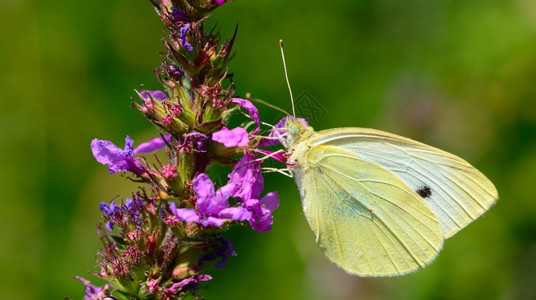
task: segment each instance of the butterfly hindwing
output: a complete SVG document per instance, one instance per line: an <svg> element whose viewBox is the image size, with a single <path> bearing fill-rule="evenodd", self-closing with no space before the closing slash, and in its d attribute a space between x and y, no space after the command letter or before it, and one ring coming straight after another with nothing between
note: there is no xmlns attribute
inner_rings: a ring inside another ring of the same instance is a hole
<svg viewBox="0 0 536 300"><path fill-rule="evenodd" d="M296 180L300 189L305 214L321 248L330 259L349 273L365 276L381 276L398 275L413 271L429 263L437 254L442 246L443 238L439 221L430 206L413 190L394 174L379 166L363 160L356 155L340 147L325 145L320 145L309 149L295 170Z"/></svg>

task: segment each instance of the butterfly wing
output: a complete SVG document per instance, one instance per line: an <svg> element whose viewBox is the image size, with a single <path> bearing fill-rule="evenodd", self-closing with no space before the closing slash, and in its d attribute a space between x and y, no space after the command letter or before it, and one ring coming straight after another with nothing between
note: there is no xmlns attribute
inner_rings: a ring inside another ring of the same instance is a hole
<svg viewBox="0 0 536 300"><path fill-rule="evenodd" d="M440 224L430 206L394 174L377 165L362 160L356 155L340 147L321 145L307 150L302 156L294 170L297 183L300 190L305 215L316 237L317 242L328 258L349 273L365 276L381 276L400 275L417 269L429 263L437 254L441 248L443 240Z"/></svg>
<svg viewBox="0 0 536 300"><path fill-rule="evenodd" d="M341 128L318 132L310 145L330 145L342 148L356 155L361 159L380 166L396 175L407 185L425 199L439 219L445 239L450 237L488 210L498 200L498 193L492 182L479 171L463 159L449 153L413 140L378 130L361 128Z"/></svg>

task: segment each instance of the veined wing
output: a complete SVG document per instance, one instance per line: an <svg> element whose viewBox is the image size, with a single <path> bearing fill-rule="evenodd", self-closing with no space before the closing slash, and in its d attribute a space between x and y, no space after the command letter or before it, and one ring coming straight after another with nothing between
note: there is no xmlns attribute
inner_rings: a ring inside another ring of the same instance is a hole
<svg viewBox="0 0 536 300"><path fill-rule="evenodd" d="M395 175L377 165L361 160L358 156L339 147L321 145L310 149L296 169L296 178L302 197L304 212L320 246L329 259L350 273L365 276L388 276L405 274L424 266L434 258L442 247L443 237L438 219L428 204Z"/></svg>
<svg viewBox="0 0 536 300"><path fill-rule="evenodd" d="M498 200L498 193L493 183L474 167L464 160L452 154L410 139L378 130L361 128L338 128L319 132L310 145L331 145L341 147L357 155L362 159L378 165L392 172L411 188L424 198L439 218L445 238L450 237L488 210Z"/></svg>

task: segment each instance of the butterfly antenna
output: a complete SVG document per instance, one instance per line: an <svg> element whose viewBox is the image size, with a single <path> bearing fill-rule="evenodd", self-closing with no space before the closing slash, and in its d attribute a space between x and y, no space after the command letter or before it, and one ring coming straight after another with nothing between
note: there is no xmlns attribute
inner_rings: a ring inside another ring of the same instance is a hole
<svg viewBox="0 0 536 300"><path fill-rule="evenodd" d="M296 116L294 103L293 96L291 88L288 77L287 69L286 65L284 52L283 47L283 40L279 40L281 41L279 42L281 51L282 59L284 68L285 76L286 80L290 95L292 107L293 116L295 117Z"/></svg>
<svg viewBox="0 0 536 300"><path fill-rule="evenodd" d="M279 111L287 115L289 115L290 114L286 111L272 104L261 99L256 98L251 95L250 93L246 93L245 97L249 100L254 101L261 104L271 108L275 110Z"/></svg>

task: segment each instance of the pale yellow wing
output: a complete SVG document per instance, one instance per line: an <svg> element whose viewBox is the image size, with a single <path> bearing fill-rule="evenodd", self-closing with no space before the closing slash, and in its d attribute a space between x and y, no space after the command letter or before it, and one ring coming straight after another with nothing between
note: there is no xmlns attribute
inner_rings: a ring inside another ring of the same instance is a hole
<svg viewBox="0 0 536 300"><path fill-rule="evenodd" d="M339 147L321 145L310 149L294 169L296 180L300 190L305 215L316 237L317 242L328 258L349 273L365 276L388 276L399 275L413 271L429 263L437 254L442 247L443 237L438 219L429 205L394 174L376 165L363 161L353 154Z"/></svg>
<svg viewBox="0 0 536 300"><path fill-rule="evenodd" d="M418 192L432 208L439 219L445 238L450 237L488 210L498 200L498 193L492 182L479 171L466 161L452 154L416 141L389 133L378 130L362 128L337 128L318 132L309 142L312 146L319 145L330 145L340 147L355 154L361 159L380 166L396 175L414 191Z"/></svg>

